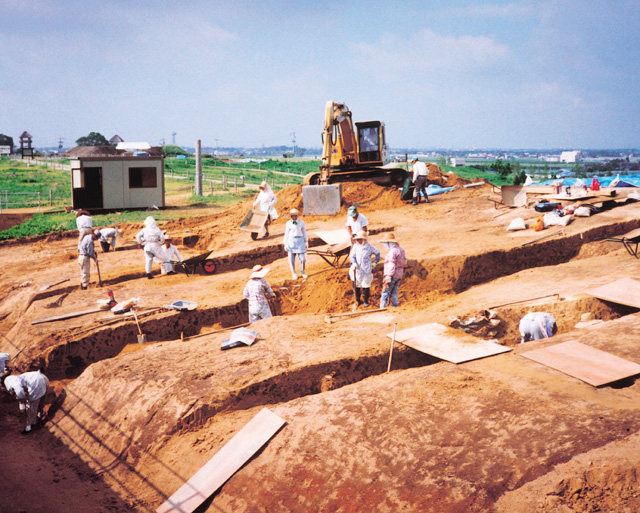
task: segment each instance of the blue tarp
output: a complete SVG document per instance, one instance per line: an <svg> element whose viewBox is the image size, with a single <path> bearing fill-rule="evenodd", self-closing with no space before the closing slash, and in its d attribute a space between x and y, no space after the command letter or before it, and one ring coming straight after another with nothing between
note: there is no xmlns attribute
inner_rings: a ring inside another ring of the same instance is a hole
<svg viewBox="0 0 640 513"><path fill-rule="evenodd" d="M454 187L444 187L444 188L434 184L430 184L426 189L428 197L429 196L437 195L443 193L448 192L454 189Z"/></svg>
<svg viewBox="0 0 640 513"><path fill-rule="evenodd" d="M621 177L617 187L640 187L640 176L625 175L623 180ZM563 179L552 179L541 182L530 184L533 185L552 185L556 182L562 181L562 184L566 186L573 186L579 178L565 178ZM595 178L599 181L601 187L608 187L611 182L617 178L617 176L604 176ZM588 187L590 187L593 179L593 177L579 179ZM630 185L622 185L623 181Z"/></svg>

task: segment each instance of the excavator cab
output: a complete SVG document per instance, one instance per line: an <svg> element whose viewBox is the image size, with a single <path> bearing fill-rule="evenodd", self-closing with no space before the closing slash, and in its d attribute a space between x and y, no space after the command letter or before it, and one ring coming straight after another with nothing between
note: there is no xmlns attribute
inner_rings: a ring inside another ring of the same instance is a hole
<svg viewBox="0 0 640 513"><path fill-rule="evenodd" d="M367 122L356 122L358 146L358 163L370 165L383 165L385 160L385 152L387 155L387 163L388 161L388 150L385 142L384 131L384 124L379 121L371 121Z"/></svg>

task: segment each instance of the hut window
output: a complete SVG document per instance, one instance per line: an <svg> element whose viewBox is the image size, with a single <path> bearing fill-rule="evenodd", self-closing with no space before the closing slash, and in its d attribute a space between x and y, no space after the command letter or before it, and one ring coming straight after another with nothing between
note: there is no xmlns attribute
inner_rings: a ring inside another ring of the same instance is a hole
<svg viewBox="0 0 640 513"><path fill-rule="evenodd" d="M129 170L129 188L157 188L157 169L154 167L131 167Z"/></svg>

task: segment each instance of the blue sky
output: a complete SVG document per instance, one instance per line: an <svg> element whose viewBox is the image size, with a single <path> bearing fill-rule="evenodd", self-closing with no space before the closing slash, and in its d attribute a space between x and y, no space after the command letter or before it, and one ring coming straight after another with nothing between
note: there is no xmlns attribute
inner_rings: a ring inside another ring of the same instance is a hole
<svg viewBox="0 0 640 513"><path fill-rule="evenodd" d="M326 100L347 103L356 122L379 119L386 123L388 143L393 147L444 148L640 148L640 1L554 0L535 2L330 0L326 1L158 1L0 0L0 132L16 138L26 129L33 135L35 146L54 146L62 136L67 147L93 130L109 138L116 133L128 141L171 142L174 130L177 144L191 146L200 138L204 146L289 146L295 131L297 146L320 147Z"/></svg>

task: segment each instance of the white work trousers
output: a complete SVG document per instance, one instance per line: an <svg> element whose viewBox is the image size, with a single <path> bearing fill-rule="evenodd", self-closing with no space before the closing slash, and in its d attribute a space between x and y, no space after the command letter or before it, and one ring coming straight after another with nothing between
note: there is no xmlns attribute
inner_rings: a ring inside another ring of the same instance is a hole
<svg viewBox="0 0 640 513"><path fill-rule="evenodd" d="M152 270L154 256L161 261L165 261L162 258L161 247L158 242L147 242L144 247L145 255L145 271L148 275Z"/></svg>
<svg viewBox="0 0 640 513"><path fill-rule="evenodd" d="M81 285L84 287L88 287L90 280L91 257L84 255L79 255L78 260L80 266L81 272Z"/></svg>

